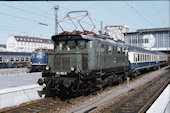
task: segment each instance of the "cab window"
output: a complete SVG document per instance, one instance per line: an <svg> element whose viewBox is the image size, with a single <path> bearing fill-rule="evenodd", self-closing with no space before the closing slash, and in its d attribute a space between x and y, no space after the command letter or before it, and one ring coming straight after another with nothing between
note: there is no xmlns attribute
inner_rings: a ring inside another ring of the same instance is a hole
<svg viewBox="0 0 170 113"><path fill-rule="evenodd" d="M76 48L76 44L75 41L68 41L68 47L71 49L75 49Z"/></svg>
<svg viewBox="0 0 170 113"><path fill-rule="evenodd" d="M78 40L77 45L79 48L80 49L84 49L86 47L86 43L85 40Z"/></svg>
<svg viewBox="0 0 170 113"><path fill-rule="evenodd" d="M66 49L66 45L65 41L59 41L58 49L61 50Z"/></svg>

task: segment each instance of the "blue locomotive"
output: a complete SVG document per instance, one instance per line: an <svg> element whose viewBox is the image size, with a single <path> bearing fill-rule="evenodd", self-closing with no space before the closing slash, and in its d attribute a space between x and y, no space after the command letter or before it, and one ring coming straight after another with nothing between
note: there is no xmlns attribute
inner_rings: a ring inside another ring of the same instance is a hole
<svg viewBox="0 0 170 113"><path fill-rule="evenodd" d="M31 72L40 71L44 69L45 69L45 68L47 64L47 52L45 51L36 51L32 53L31 58Z"/></svg>
<svg viewBox="0 0 170 113"><path fill-rule="evenodd" d="M45 70L47 63L47 52L49 51L53 51L50 49L44 49L40 48L38 49L37 49L32 53L31 58L31 70L29 71L34 72L40 71L38 72Z"/></svg>

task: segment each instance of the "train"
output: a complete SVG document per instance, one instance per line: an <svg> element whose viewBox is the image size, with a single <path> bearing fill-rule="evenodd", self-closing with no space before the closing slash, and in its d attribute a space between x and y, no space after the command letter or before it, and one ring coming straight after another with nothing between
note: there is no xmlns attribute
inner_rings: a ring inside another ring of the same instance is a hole
<svg viewBox="0 0 170 113"><path fill-rule="evenodd" d="M170 55L160 52L147 50L145 49L132 46L129 46L128 55L129 57L128 58L130 63L131 71L132 71L131 75L136 76L144 72L152 70L155 70L161 67L169 65L168 64L168 58L170 58Z"/></svg>
<svg viewBox="0 0 170 113"><path fill-rule="evenodd" d="M54 51L51 49L39 48L35 50L31 55L31 65L30 69L31 67L30 72L42 72L40 71L45 70L47 63L47 51Z"/></svg>
<svg viewBox="0 0 170 113"><path fill-rule="evenodd" d="M54 51L47 52L47 64L46 69L42 71L42 78L38 79L38 84L41 85L45 84L45 86L41 92L47 96L56 96L79 95L86 94L86 92L90 92L96 89L100 89L109 85L113 85L116 83L120 83L128 77L135 76L139 75L140 73L145 71L159 68L160 66L164 66L168 64L168 55L159 52L155 52L131 46L125 45L126 44L116 42L106 35L81 34L71 33L66 33L52 36L52 40L54 41L54 47L55 47Z"/></svg>
<svg viewBox="0 0 170 113"><path fill-rule="evenodd" d="M17 52L0 52L0 68L14 68L27 67L29 65L31 57L31 53Z"/></svg>

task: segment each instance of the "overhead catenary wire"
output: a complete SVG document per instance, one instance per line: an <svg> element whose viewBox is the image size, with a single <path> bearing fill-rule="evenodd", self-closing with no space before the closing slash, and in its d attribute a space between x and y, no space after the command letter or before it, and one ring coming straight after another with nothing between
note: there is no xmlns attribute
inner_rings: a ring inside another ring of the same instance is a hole
<svg viewBox="0 0 170 113"><path fill-rule="evenodd" d="M138 15L144 19L142 20L144 20L153 27L155 27L149 20L138 11L132 6L128 4L128 3L124 1L125 4L130 8Z"/></svg>
<svg viewBox="0 0 170 113"><path fill-rule="evenodd" d="M153 11L155 11L158 16L159 14L159 17L162 23L164 24L165 22L163 18L157 9L153 2L153 0L151 3L153 8L156 9Z"/></svg>
<svg viewBox="0 0 170 113"><path fill-rule="evenodd" d="M37 13L23 9L12 6L1 3L0 4L1 5L11 8L18 10L22 12L24 12L36 15L42 16L48 18L55 19L52 17L48 16Z"/></svg>
<svg viewBox="0 0 170 113"><path fill-rule="evenodd" d="M23 2L18 2L21 4L32 9L34 9L42 13L44 13L48 15L49 15L51 16L49 17L55 18L53 17L52 17L51 14L48 14L50 13L46 11L38 8L36 7L34 7Z"/></svg>

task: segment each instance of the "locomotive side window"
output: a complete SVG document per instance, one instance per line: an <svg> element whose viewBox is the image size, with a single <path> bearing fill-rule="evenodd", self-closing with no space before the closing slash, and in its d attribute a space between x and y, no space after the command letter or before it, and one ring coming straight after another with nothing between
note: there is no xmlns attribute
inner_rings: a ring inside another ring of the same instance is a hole
<svg viewBox="0 0 170 113"><path fill-rule="evenodd" d="M112 46L109 46L108 49L108 53L111 54L112 52Z"/></svg>
<svg viewBox="0 0 170 113"><path fill-rule="evenodd" d="M117 54L117 47L115 45L114 49L114 53Z"/></svg>
<svg viewBox="0 0 170 113"><path fill-rule="evenodd" d="M103 43L101 46L101 52L105 52L105 47Z"/></svg>
<svg viewBox="0 0 170 113"><path fill-rule="evenodd" d="M3 57L0 57L0 62L3 62Z"/></svg>
<svg viewBox="0 0 170 113"><path fill-rule="evenodd" d="M122 48L118 47L117 48L117 53L120 54L121 50L120 49Z"/></svg>
<svg viewBox="0 0 170 113"><path fill-rule="evenodd" d="M106 52L108 55L108 45L106 45Z"/></svg>
<svg viewBox="0 0 170 113"><path fill-rule="evenodd" d="M120 53L124 53L122 52L123 50L122 49L124 48L120 47Z"/></svg>
<svg viewBox="0 0 170 113"><path fill-rule="evenodd" d="M125 54L125 48L122 48L122 53Z"/></svg>

